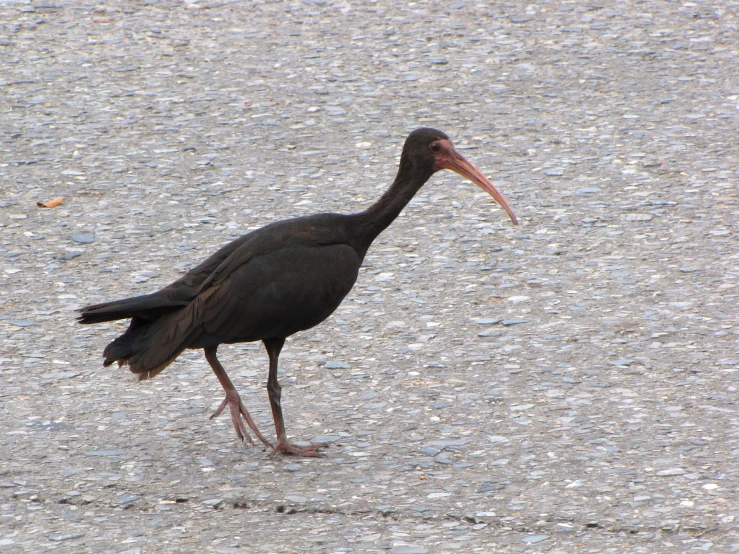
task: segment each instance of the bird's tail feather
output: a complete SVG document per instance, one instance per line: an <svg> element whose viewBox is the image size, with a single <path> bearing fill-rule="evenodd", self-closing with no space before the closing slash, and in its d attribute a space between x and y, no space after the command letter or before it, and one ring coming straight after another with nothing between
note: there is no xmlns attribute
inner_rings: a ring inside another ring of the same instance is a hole
<svg viewBox="0 0 739 554"><path fill-rule="evenodd" d="M80 309L81 315L77 318L81 324L91 324L138 317L151 321L165 314L182 308L189 303L189 299L173 299L159 294L155 293L88 306Z"/></svg>
<svg viewBox="0 0 739 554"><path fill-rule="evenodd" d="M154 377L162 371L196 340L201 333L202 327L197 318L197 312L200 304L197 300L177 311L164 315L154 321L148 321L141 318L133 318L127 331L107 345L103 353L104 359L103 366L109 366L116 362L119 366L128 365L131 371L139 376L139 380L146 380Z"/></svg>
<svg viewBox="0 0 739 554"><path fill-rule="evenodd" d="M146 380L154 377L162 371L187 348L192 345L202 332L202 324L198 316L202 306L200 299L196 299L185 307L175 312L165 315L154 322L145 326L133 339L130 349L130 355L125 358L132 372L139 375L139 380ZM109 345L112 351L118 348L116 341L121 339L121 348L128 347L128 340L125 334Z"/></svg>
<svg viewBox="0 0 739 554"><path fill-rule="evenodd" d="M107 367L118 361L119 366L126 365L133 352L133 346L135 342L136 334L134 333L130 333L130 329L125 334L120 336L107 345L103 352L104 360L103 365Z"/></svg>

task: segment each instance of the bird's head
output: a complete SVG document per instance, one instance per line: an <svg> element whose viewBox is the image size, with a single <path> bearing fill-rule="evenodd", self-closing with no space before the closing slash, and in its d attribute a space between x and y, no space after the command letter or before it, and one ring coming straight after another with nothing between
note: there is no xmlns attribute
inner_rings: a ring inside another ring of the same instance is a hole
<svg viewBox="0 0 739 554"><path fill-rule="evenodd" d="M421 128L412 132L405 141L401 158L401 166L405 162L417 168L429 171L429 175L443 169L449 169L471 181L493 197L506 211L514 224L518 224L515 214L505 198L485 176L457 150L447 135L440 131L429 128Z"/></svg>

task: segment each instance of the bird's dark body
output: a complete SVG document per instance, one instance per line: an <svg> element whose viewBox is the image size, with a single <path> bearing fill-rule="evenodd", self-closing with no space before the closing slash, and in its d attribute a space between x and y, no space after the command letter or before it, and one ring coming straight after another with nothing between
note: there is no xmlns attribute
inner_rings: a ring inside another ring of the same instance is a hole
<svg viewBox="0 0 739 554"><path fill-rule="evenodd" d="M214 313L204 313L202 335L190 346L196 349L217 344L260 340L273 337L288 337L297 332L313 327L327 318L338 306L356 282L361 259L353 248L345 244L331 244L317 247L292 246L257 257L237 268L220 286L215 294L215 303L220 305L219 298L223 295L230 297L226 307Z"/></svg>
<svg viewBox="0 0 739 554"><path fill-rule="evenodd" d="M354 285L366 250L346 229L351 226L353 215L319 214L274 223L247 234L225 246L181 278L156 293L92 306L84 310L81 323L93 323L128 318L133 318L127 333L109 345L105 352L106 365L118 361L130 364L132 371L146 378L155 375L185 348L203 348L220 344L256 341L276 337L285 338L319 324L335 310Z"/></svg>
<svg viewBox="0 0 739 554"><path fill-rule="evenodd" d="M141 380L156 376L186 348L202 348L210 365L226 392L226 398L213 416L219 415L228 404L238 437L249 438L242 417L261 441L270 444L260 433L216 356L218 344L263 341L270 359L267 387L278 439L275 450L300 455L316 455L315 449L288 444L281 409L277 368L278 358L286 337L319 324L336 309L355 284L362 261L373 240L391 223L433 173L441 169L450 169L468 178L489 192L508 212L515 224L515 216L503 197L488 180L457 151L444 133L433 129L418 129L409 135L404 145L396 180L383 196L365 211L349 215L320 214L273 223L250 233L226 245L175 282L152 294L81 308L80 322L87 324L131 318L131 322L126 332L104 349L105 365L126 363Z"/></svg>

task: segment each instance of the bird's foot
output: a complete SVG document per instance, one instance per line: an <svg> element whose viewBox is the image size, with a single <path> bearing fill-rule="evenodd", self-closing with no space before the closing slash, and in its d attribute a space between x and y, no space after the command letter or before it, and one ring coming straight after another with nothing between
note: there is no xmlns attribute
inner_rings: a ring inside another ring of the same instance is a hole
<svg viewBox="0 0 739 554"><path fill-rule="evenodd" d="M225 398L219 407L213 414L210 419L213 419L219 416L228 405L232 422L237 435L242 441L246 440L250 444L254 444L244 424L244 419L260 441L267 446L273 446L260 432L244 405L236 391L228 391Z"/></svg>
<svg viewBox="0 0 739 554"><path fill-rule="evenodd" d="M310 446L302 447L291 444L285 440L281 440L272 450L271 456L275 456L277 453L281 453L305 457L325 457L325 455L317 450L328 447L330 443L319 443L311 444Z"/></svg>

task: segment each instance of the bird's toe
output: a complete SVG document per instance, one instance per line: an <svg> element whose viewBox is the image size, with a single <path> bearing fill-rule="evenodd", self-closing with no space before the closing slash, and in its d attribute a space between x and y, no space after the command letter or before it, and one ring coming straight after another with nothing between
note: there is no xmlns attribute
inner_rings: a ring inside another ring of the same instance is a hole
<svg viewBox="0 0 739 554"><path fill-rule="evenodd" d="M273 456L279 453L283 453L289 455L293 455L303 457L325 457L325 454L318 451L321 448L328 446L328 443L312 444L310 446L304 447L294 445L286 441L280 441L273 449L271 455Z"/></svg>

